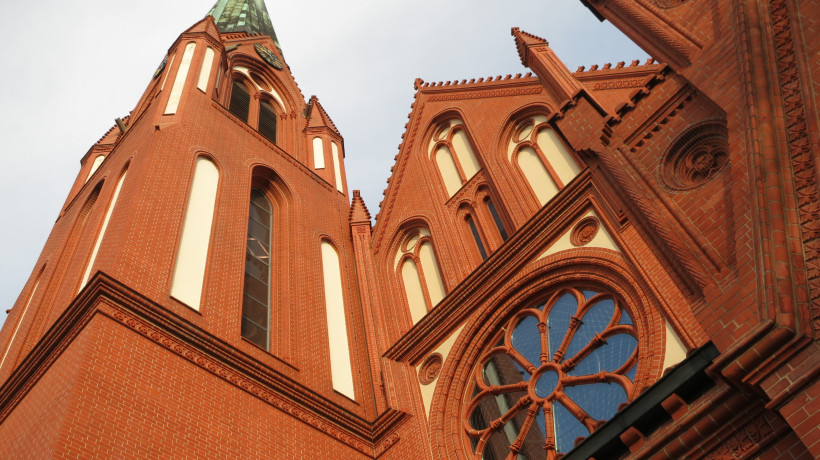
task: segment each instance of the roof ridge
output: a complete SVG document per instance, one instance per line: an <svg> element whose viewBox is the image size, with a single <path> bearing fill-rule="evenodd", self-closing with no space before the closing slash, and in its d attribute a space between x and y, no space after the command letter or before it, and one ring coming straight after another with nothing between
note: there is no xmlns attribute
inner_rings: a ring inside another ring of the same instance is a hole
<svg viewBox="0 0 820 460"><path fill-rule="evenodd" d="M573 73L580 73L607 70L615 70L625 68L643 67L651 65L664 65L651 57L646 60L645 64L640 64L640 59L632 60L629 66L625 66L625 61L617 61L615 68L612 67L612 63L608 62L601 67L597 64L591 65L589 69L582 65Z"/></svg>
<svg viewBox="0 0 820 460"><path fill-rule="evenodd" d="M468 81L467 79L447 81L429 82L425 82L421 79L416 79L414 84L417 89L422 88L452 86L459 86L482 83L515 80L533 77L532 71L525 74L517 73L514 77L511 73L503 77L500 75L494 77L490 76L485 78L472 78Z"/></svg>

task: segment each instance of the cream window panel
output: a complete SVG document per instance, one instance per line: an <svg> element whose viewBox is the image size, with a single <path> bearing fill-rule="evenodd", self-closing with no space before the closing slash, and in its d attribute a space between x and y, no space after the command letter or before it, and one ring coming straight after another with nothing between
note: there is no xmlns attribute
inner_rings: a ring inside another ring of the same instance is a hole
<svg viewBox="0 0 820 460"><path fill-rule="evenodd" d="M340 264L338 253L332 245L326 242L322 242L321 247L324 285L330 352L331 372L333 388L351 399L355 399L354 387L346 323L345 309Z"/></svg>
<svg viewBox="0 0 820 460"><path fill-rule="evenodd" d="M448 148L444 146L441 146L436 150L435 157L437 164L449 196L452 196L461 188L462 184L461 179L451 153Z"/></svg>
<svg viewBox="0 0 820 460"><path fill-rule="evenodd" d="M401 270L405 293L407 297L411 318L414 325L416 323L427 314L427 308L422 285L416 265L411 259L407 259L402 263Z"/></svg>
<svg viewBox="0 0 820 460"><path fill-rule="evenodd" d="M164 114L176 114L185 85L196 46L196 44L192 42L187 44L176 76L174 82Z"/></svg>
<svg viewBox="0 0 820 460"><path fill-rule="evenodd" d="M198 311L200 306L216 199L217 188L219 177L218 169L209 159L202 157L197 159L177 257L171 288L171 296Z"/></svg>
<svg viewBox="0 0 820 460"><path fill-rule="evenodd" d="M558 193L558 189L541 160L534 150L528 147L520 149L517 159L518 164L534 192L541 205L545 204Z"/></svg>

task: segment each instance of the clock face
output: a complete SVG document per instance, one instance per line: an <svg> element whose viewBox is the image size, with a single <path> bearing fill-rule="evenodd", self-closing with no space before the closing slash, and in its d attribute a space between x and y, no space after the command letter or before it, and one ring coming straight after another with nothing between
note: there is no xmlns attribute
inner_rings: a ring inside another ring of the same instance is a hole
<svg viewBox="0 0 820 460"><path fill-rule="evenodd" d="M261 44L255 44L254 48L259 56L269 65L273 67L278 70L281 70L283 67L281 60L268 48Z"/></svg>
<svg viewBox="0 0 820 460"><path fill-rule="evenodd" d="M153 77L155 79L162 73L166 65L168 60L168 56L167 55L159 65L155 71Z"/></svg>

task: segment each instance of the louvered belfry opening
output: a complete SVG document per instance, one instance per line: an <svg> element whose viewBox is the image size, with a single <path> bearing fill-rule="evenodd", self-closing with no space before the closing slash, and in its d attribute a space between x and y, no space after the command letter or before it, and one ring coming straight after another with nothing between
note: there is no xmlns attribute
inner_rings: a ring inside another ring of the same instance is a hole
<svg viewBox="0 0 820 460"><path fill-rule="evenodd" d="M240 81L234 81L230 101L229 111L247 123L248 121L250 105L250 95L244 83Z"/></svg>
<svg viewBox="0 0 820 460"><path fill-rule="evenodd" d="M267 139L273 143L276 144L277 124L276 114L270 102L265 100L260 102L259 125L258 131Z"/></svg>

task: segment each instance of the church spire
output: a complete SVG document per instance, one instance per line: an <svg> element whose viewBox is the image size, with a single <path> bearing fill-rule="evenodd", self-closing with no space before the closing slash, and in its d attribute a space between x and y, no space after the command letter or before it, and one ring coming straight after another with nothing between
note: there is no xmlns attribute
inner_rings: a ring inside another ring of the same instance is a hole
<svg viewBox="0 0 820 460"><path fill-rule="evenodd" d="M233 32L244 32L269 36L281 51L281 48L278 41L269 15L263 0L218 0L208 14L213 17L220 31L224 33Z"/></svg>

